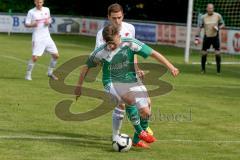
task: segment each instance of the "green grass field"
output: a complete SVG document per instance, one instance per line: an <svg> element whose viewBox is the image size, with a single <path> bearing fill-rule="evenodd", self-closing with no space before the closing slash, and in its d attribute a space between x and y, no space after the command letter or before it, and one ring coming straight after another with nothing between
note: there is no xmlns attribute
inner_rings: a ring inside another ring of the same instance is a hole
<svg viewBox="0 0 240 160"><path fill-rule="evenodd" d="M175 79L167 72L161 79L173 85L174 89L169 93L165 95L152 98L153 117L150 125L158 139L156 143L152 144L150 150L145 150L133 148L127 153L119 153L112 151L111 140L111 112L95 119L83 122L73 122L60 120L55 114L55 105L60 101L66 99L74 100L74 96L59 93L50 88L46 73L49 60L49 55L42 56L33 70L33 81L25 81L26 62L31 57L31 35L19 34L15 34L8 36L5 34L0 34L0 134L0 160L114 160L224 160L239 160L240 154L240 65L224 65L220 76L215 73L215 65L207 65L207 74L204 75L200 74L200 65L187 65L183 63L183 49L164 46L151 46L165 54L181 71L181 75ZM95 42L94 38L80 36L60 35L53 35L61 56L59 60L58 66L72 58L84 54L89 54L94 46ZM81 97L79 101L72 106L71 111L75 113L83 112L94 108L101 102L93 97ZM66 84L76 84L78 77L79 69L75 69L66 79ZM133 128L125 118L122 131L132 136ZM93 82L84 84L91 88L102 89L101 82ZM153 58L146 61L151 62ZM192 58L198 59L198 56Z"/></svg>

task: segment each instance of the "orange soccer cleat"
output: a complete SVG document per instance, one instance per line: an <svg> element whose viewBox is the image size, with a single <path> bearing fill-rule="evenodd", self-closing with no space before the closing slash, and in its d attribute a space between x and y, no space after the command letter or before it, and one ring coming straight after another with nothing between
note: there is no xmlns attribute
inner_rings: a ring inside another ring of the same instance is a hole
<svg viewBox="0 0 240 160"><path fill-rule="evenodd" d="M152 143L156 141L156 138L153 136L149 134L145 131L142 131L139 135L138 137L142 140L148 143Z"/></svg>
<svg viewBox="0 0 240 160"><path fill-rule="evenodd" d="M132 145L135 147L142 148L146 148L146 149L150 148L150 146L146 144L142 141L139 141L139 142L135 144L133 143Z"/></svg>

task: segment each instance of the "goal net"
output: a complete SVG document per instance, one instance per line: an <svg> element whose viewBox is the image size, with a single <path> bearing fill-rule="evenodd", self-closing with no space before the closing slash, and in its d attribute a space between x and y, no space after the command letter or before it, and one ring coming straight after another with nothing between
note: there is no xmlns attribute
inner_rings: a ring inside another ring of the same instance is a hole
<svg viewBox="0 0 240 160"><path fill-rule="evenodd" d="M222 64L240 64L240 0L193 0L192 7L192 13L188 13L192 15L191 28L187 28L191 30L190 44L189 47L190 47L189 52L187 56L185 54L185 60L191 63L199 63L200 61L201 50L202 46L202 42L204 34L204 30L202 30L200 44L196 46L194 43L195 35L197 34L201 19L201 16L206 13L206 8L208 3L212 3L214 6L214 11L221 14L225 23L225 28L220 31L219 36L220 34L220 39L222 58ZM215 58L214 53L214 49L213 51L212 46L209 50L208 59L208 63L215 63Z"/></svg>

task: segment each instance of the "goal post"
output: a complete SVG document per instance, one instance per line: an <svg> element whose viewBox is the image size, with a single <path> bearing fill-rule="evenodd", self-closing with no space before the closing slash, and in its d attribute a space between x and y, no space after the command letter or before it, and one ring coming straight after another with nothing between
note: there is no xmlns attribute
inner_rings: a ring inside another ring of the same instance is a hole
<svg viewBox="0 0 240 160"><path fill-rule="evenodd" d="M189 56L191 41L191 36L192 26L192 22L193 6L193 0L189 0L188 5L188 9L187 24L187 32L186 37L187 35L186 39L185 54L184 59L185 63L189 63Z"/></svg>

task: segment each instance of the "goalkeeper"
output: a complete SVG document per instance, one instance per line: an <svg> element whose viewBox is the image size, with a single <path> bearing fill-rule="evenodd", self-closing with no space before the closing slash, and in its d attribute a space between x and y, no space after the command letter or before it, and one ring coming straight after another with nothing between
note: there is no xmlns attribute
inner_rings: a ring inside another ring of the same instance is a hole
<svg viewBox="0 0 240 160"><path fill-rule="evenodd" d="M207 13L202 16L201 18L201 22L199 30L199 34L195 37L198 39L202 28L204 28L204 35L202 49L201 65L202 73L205 73L206 71L205 67L207 59L207 50L210 49L211 45L212 45L215 50L215 57L217 69L217 73L220 73L221 67L221 58L220 49L219 30L222 29L224 26L224 22L222 16L218 13L214 12L214 5L210 3L210 4L207 5Z"/></svg>

